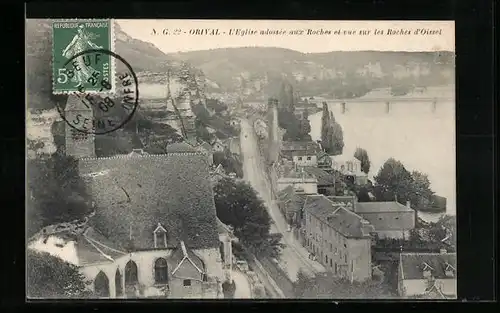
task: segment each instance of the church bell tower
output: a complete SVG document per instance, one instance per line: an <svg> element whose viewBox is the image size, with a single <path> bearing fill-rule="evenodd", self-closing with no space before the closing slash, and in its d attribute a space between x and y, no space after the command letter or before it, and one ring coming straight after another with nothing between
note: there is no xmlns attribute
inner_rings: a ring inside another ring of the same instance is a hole
<svg viewBox="0 0 500 313"><path fill-rule="evenodd" d="M69 94L65 109L65 117L66 121L65 130L65 145L66 155L74 157L78 159L88 157L95 157L95 143L94 145L95 136L91 131L89 132L78 131L68 124L72 124L75 128L82 129L83 122L87 119L87 125L92 128L93 114L92 107L87 107L77 96Z"/></svg>

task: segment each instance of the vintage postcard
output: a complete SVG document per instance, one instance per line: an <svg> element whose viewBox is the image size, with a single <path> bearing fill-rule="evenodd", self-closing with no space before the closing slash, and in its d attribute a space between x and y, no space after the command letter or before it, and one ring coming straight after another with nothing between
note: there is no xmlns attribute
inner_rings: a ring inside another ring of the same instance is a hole
<svg viewBox="0 0 500 313"><path fill-rule="evenodd" d="M455 77L454 22L447 21L348 21L198 20L27 19L26 23L27 97L27 202L26 206L27 268L26 286L28 299L154 299L453 299L457 299L455 159Z"/></svg>

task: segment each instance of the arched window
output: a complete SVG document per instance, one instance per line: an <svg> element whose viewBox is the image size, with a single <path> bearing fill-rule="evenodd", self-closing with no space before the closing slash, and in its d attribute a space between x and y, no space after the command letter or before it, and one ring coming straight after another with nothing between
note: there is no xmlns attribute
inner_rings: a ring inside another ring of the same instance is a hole
<svg viewBox="0 0 500 313"><path fill-rule="evenodd" d="M120 271L121 270L117 269L115 275L115 281L116 295L117 297L121 297L123 294L122 276Z"/></svg>
<svg viewBox="0 0 500 313"><path fill-rule="evenodd" d="M138 283L138 269L136 263L131 260L126 264L125 269L125 285L133 285Z"/></svg>
<svg viewBox="0 0 500 313"><path fill-rule="evenodd" d="M154 268L155 274L155 283L162 284L167 284L168 282L168 268L167 261L163 258L158 258L155 262Z"/></svg>
<svg viewBox="0 0 500 313"><path fill-rule="evenodd" d="M94 281L94 286L95 294L100 298L107 298L110 296L109 289L109 280L105 273L101 271L97 274L97 275Z"/></svg>

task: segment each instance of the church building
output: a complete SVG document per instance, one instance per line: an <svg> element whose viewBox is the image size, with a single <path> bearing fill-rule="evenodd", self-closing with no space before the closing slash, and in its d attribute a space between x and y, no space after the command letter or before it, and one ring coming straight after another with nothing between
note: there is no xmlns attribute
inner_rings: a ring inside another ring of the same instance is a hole
<svg viewBox="0 0 500 313"><path fill-rule="evenodd" d="M222 234L217 219L206 154L200 151L184 152L171 152L156 156L136 150L129 154L103 158L95 156L94 136L79 136L74 134L71 127L66 127L66 153L78 159L79 172L93 201L93 213L84 220L49 226L43 229L29 241L28 248L54 254L73 264L77 265L91 283L89 287L98 298L223 298L222 284L227 278L226 267L220 253L227 247L227 234ZM80 108L74 96L69 96L66 114L86 114L92 119L92 110Z"/></svg>

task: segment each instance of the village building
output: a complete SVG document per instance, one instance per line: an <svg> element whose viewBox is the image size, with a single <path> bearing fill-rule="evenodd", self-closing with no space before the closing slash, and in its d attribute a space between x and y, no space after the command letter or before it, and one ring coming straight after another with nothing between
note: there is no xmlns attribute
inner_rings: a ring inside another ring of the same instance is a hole
<svg viewBox="0 0 500 313"><path fill-rule="evenodd" d="M368 177L361 169L361 162L357 159L350 156L346 156L345 154L343 155L330 156L332 161L332 168L340 173L354 184L361 185L365 185L368 181Z"/></svg>
<svg viewBox="0 0 500 313"><path fill-rule="evenodd" d="M317 180L317 187L318 193L323 195L330 196L335 195L335 176L332 174L320 168L310 166L306 166L302 168L306 173L316 178Z"/></svg>
<svg viewBox="0 0 500 313"><path fill-rule="evenodd" d="M374 226L377 236L381 239L385 238L394 239L408 239L410 235L410 231L415 228L416 215L416 211L411 208L409 201L406 206L394 201L392 202L357 202L354 207L354 212L370 222Z"/></svg>
<svg viewBox="0 0 500 313"><path fill-rule="evenodd" d="M291 185L296 191L308 194L318 194L318 180L314 176L309 174L302 168L293 168L289 170L286 169L278 173L277 185L276 188L277 192L281 191Z"/></svg>
<svg viewBox="0 0 500 313"><path fill-rule="evenodd" d="M278 207L285 218L288 224L293 226L300 227L303 214L303 207L307 194L303 192L296 190L291 184L284 189L280 191L277 195L277 203Z"/></svg>
<svg viewBox="0 0 500 313"><path fill-rule="evenodd" d="M30 240L28 248L52 253L78 266L83 274L92 282L90 287L98 297L109 298L165 297L170 298L222 298L222 284L225 279L220 251L220 238L218 233L215 207L206 154L198 152L170 152L160 155L150 155L138 149L127 155L102 158L95 158L92 139L71 136L71 127L66 127L66 154L77 157L79 172L93 200L94 213L82 222L45 228ZM75 101L74 96L69 96L68 102ZM54 249L62 249L59 254Z"/></svg>
<svg viewBox="0 0 500 313"><path fill-rule="evenodd" d="M294 152L302 152L309 156L316 156L317 152L321 151L320 145L316 142L310 141L282 141L281 143L280 152L281 156L289 160L293 160L293 156L292 156Z"/></svg>
<svg viewBox="0 0 500 313"><path fill-rule="evenodd" d="M309 166L316 167L317 165L317 156L315 152L311 150L301 150L299 151L294 151L291 153L293 162L298 166Z"/></svg>
<svg viewBox="0 0 500 313"><path fill-rule="evenodd" d="M448 253L445 249L439 253L401 253L400 256L398 270L398 292L401 297L408 298L445 299L457 299L457 282L456 259L456 253Z"/></svg>
<svg viewBox="0 0 500 313"><path fill-rule="evenodd" d="M346 279L352 282L357 281L364 281L372 278L371 247L371 235L374 230L373 226L367 221L355 213L341 206L334 206L332 201L323 195L308 195L305 201L304 208L304 216L301 231L304 244L308 251L316 256L317 260L336 276Z"/></svg>

